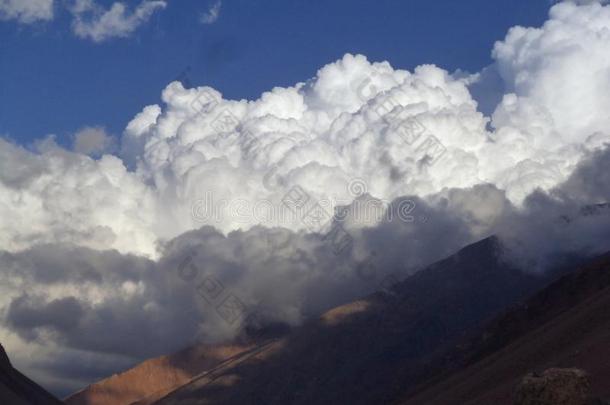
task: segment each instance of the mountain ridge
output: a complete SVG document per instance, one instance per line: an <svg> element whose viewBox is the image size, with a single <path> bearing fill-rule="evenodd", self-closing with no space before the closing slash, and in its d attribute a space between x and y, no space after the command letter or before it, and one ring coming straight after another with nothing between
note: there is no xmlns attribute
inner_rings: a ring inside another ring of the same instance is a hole
<svg viewBox="0 0 610 405"><path fill-rule="evenodd" d="M0 402L9 405L58 405L63 403L33 381L13 367L7 354L2 345L0 343Z"/></svg>
<svg viewBox="0 0 610 405"><path fill-rule="evenodd" d="M333 309L295 329L291 335L275 342L257 355L222 370L213 378L196 378L154 403L158 405L185 405L199 400L211 404L254 403L277 404L327 404L346 403L355 404L386 403L398 397L408 383L415 384L420 377L419 372L428 361L442 357L463 334L544 285L558 272L541 275L529 274L510 266L502 257L500 245L496 238L490 237L469 246L396 284L389 292L380 292Z"/></svg>
<svg viewBox="0 0 610 405"><path fill-rule="evenodd" d="M581 368L588 372L591 379L593 391L597 396L610 397L610 366L603 361L610 356L610 348L607 344L610 327L610 252L602 255L551 283L520 304L509 309L488 323L481 334L467 343L455 357L460 364L431 378L395 403L405 405L428 403L451 405L455 403L477 405L492 403L507 405L512 404L512 390L521 376L533 371L538 373L549 368Z"/></svg>

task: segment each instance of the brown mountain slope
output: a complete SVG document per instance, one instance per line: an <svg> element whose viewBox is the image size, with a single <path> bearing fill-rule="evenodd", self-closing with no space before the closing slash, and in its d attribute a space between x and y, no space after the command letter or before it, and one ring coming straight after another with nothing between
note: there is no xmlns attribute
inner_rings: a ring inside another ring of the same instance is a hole
<svg viewBox="0 0 610 405"><path fill-rule="evenodd" d="M196 375L248 349L246 345L199 345L181 351L177 353L148 360L122 373L117 374L89 386L66 399L65 403L69 405L128 405L138 401L142 405L150 403L189 381Z"/></svg>
<svg viewBox="0 0 610 405"><path fill-rule="evenodd" d="M0 344L0 404L13 405L54 405L63 403L55 398L41 387L12 367L8 357L2 346Z"/></svg>
<svg viewBox="0 0 610 405"><path fill-rule="evenodd" d="M588 371L594 395L604 397L610 397L610 254L606 254L583 268L556 281L533 296L522 305L494 320L481 336L473 341L467 351L465 365L455 372L442 374L420 388L419 392L400 402L405 405L425 404L504 405L512 404L512 395L515 385L524 374L531 371L540 371L552 367L575 367Z"/></svg>
<svg viewBox="0 0 610 405"><path fill-rule="evenodd" d="M158 401L158 405L213 404L374 404L387 403L424 378L424 365L441 359L467 331L480 326L483 321L496 315L503 309L546 284L551 276L539 277L525 274L506 265L498 258L498 243L493 237L462 249L455 255L423 270L395 286L390 294L377 293L365 299L333 309L317 320L310 321L293 332L289 337L277 340L243 357L239 361L225 365L202 375Z"/></svg>

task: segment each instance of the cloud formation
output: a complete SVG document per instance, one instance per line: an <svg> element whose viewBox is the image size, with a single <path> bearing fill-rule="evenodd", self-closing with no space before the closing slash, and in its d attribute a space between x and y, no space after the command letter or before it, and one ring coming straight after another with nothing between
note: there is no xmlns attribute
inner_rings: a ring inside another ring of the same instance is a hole
<svg viewBox="0 0 610 405"><path fill-rule="evenodd" d="M570 176L578 162L608 142L608 74L610 63L605 51L610 24L610 10L597 4L578 7L569 2L552 7L549 21L540 29L515 28L494 48L495 66L508 90L490 119L481 113L468 88L478 79L457 77L433 65L419 66L412 72L392 68L389 63L371 63L362 55L349 55L320 69L315 78L288 88L275 88L255 100L227 100L210 87L185 88L178 82L171 83L162 93L163 105L148 105L126 126L120 158L109 154L97 160L62 150L48 142L31 152L3 141L0 151L6 158L4 165L21 169L3 171L5 195L21 196L4 199L6 218L27 218L27 231L18 220L2 223L2 248L13 251L44 242L71 242L98 249L113 249L156 257L158 243L207 224L225 233L258 225L299 230L307 229L300 219L284 216L282 199L292 186L300 186L332 214L338 206L350 204L355 197L348 187L354 181L362 182L371 196L387 203L403 195L430 196L448 188L466 188L481 184L494 184L518 207L534 189L551 190Z"/></svg>
<svg viewBox="0 0 610 405"><path fill-rule="evenodd" d="M130 12L127 5L123 2L115 2L107 9L94 0L72 0L59 3L66 6L73 18L72 27L74 34L81 38L91 40L98 43L114 38L125 38L132 34L135 30L148 21L157 10L165 9L167 2L163 0L144 0ZM0 20L15 20L23 24L31 24L42 21L50 21L54 19L54 9L56 5L55 0L0 0ZM220 7L212 7L210 16L217 18Z"/></svg>
<svg viewBox="0 0 610 405"><path fill-rule="evenodd" d="M583 7L567 2L554 6L550 12L550 19L540 28L513 27L508 33L505 40L496 44L493 52L499 71L505 82L510 93L505 96L494 117L495 128L513 125L528 126L531 132L537 131L536 138L545 142L581 142L589 137L607 130L610 125L610 115L594 113L610 108L610 96L606 90L610 82L610 55L598 51L609 43L608 21L610 17L610 8L597 4Z"/></svg>
<svg viewBox="0 0 610 405"><path fill-rule="evenodd" d="M201 14L200 19L201 24L212 24L216 22L220 16L220 13L222 5L222 1L218 0L210 6L210 8L205 12Z"/></svg>
<svg viewBox="0 0 610 405"><path fill-rule="evenodd" d="M54 16L54 0L0 0L0 20L10 20L14 19L21 23L30 24L39 21L45 21L52 20Z"/></svg>
<svg viewBox="0 0 610 405"><path fill-rule="evenodd" d="M86 127L75 135L73 151L62 148L49 138L28 149L0 139L0 229L1 307L6 315L0 337L11 345L44 352L44 358L55 358L63 369L57 375L75 375L68 358L82 354L92 359L112 358L111 368L186 345L197 333L208 341L222 340L237 333L211 296L214 291L235 297L248 308L264 307L271 319L296 324L309 315L378 289L378 280L389 273L401 278L482 238L496 234L505 246L506 258L529 270L541 271L565 257L594 255L608 249L610 182L609 59L610 6L561 3L551 8L549 20L540 28L515 27L493 48L494 64L476 75L453 74L433 65L421 65L412 72L393 68L388 62L371 63L362 55L348 55L320 69L314 78L287 88L274 88L255 100L228 100L211 87L186 88L174 81L163 90L160 104L147 106L127 124L117 156L112 154L112 139L100 128ZM160 2L142 2L131 15L122 7L101 10L90 1L79 1L73 10L77 15L95 14L84 26L83 36L99 41L110 37L106 30L126 33L161 7ZM297 185L307 197L308 207L320 205L330 225L339 223L350 236L353 248L339 254L304 212L289 209L286 202ZM379 273L374 280L358 271L372 259ZM479 101L484 97L487 114L482 113Z"/></svg>
<svg viewBox="0 0 610 405"><path fill-rule="evenodd" d="M73 146L73 150L77 153L87 155L97 156L99 157L103 154L108 153L112 153L116 147L117 140L112 136L106 133L103 127L84 127L74 135Z"/></svg>
<svg viewBox="0 0 610 405"><path fill-rule="evenodd" d="M151 229L152 217L148 217L154 210L150 191L134 173L128 172L119 158L111 155L105 155L97 160L84 155L65 150L57 146L51 138L40 143L35 153L0 139L0 203L3 219L1 226L0 246L3 250L18 251L37 244L58 242L75 243L94 248L103 249L122 246L121 251L132 251L145 252L157 238L145 228Z"/></svg>
<svg viewBox="0 0 610 405"><path fill-rule="evenodd" d="M115 2L109 9L105 9L93 0L77 0L70 9L74 18L72 25L73 31L79 37L89 39L95 42L102 42L109 39L119 37L127 37L136 30L139 26L148 21L155 12L166 7L167 3L161 0L144 0L130 12L124 2Z"/></svg>
<svg viewBox="0 0 610 405"><path fill-rule="evenodd" d="M54 375L67 375L62 384L79 384L71 376L75 367L64 359L76 352L88 357L105 356L119 366L180 348L198 339L209 342L222 341L240 333L241 323L231 321L223 311L224 302L232 297L246 312L262 310L266 320L296 325L308 316L380 289L386 279L398 280L486 236L497 235L505 248L505 258L530 271L541 271L571 256L589 256L607 251L610 238L610 207L589 202L609 201L610 195L607 171L610 153L609 148L594 154L581 163L570 178L549 193L537 192L528 197L522 209L512 205L503 191L491 185L448 189L425 200L411 196L418 208L413 222L383 220L373 227L362 228L351 222L347 214L343 223L353 238L354 248L337 255L324 235L280 228L255 227L245 231L235 231L225 235L209 225L189 232L163 244L160 257L156 260L109 250L105 251L64 244L38 245L16 253L0 251L0 266L4 269L1 296L6 315L5 327L29 349L44 347L44 357L59 356L59 369L52 369ZM80 373L95 373L84 364ZM42 382L50 378L42 372ZM390 205L395 207L402 198Z"/></svg>

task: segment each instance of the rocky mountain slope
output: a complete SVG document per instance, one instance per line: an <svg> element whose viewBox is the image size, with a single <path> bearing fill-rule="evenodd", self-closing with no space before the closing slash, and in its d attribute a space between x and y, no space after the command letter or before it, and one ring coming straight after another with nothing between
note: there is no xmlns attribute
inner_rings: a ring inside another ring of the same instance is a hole
<svg viewBox="0 0 610 405"><path fill-rule="evenodd" d="M210 369L250 348L244 345L205 345L201 344L181 351L177 353L148 360L122 373L117 374L91 385L67 398L64 402L69 405L111 405L130 404L137 402L142 405L151 403L180 386L187 383L194 377L204 371Z"/></svg>
<svg viewBox="0 0 610 405"><path fill-rule="evenodd" d="M34 382L22 374L12 366L4 349L0 344L0 403L8 405L50 405L63 404L57 399Z"/></svg>
<svg viewBox="0 0 610 405"><path fill-rule="evenodd" d="M396 285L392 289L334 309L296 329L287 337L273 341L213 370L208 370L155 403L160 405L207 404L364 404L388 403L428 376L427 364L438 364L464 335L512 304L542 287L553 277L551 273L539 276L524 273L509 266L501 260L498 243L493 237L465 248L449 258L437 263Z"/></svg>
<svg viewBox="0 0 610 405"><path fill-rule="evenodd" d="M558 367L575 367L588 373L592 391L597 397L610 398L610 254L606 254L588 264L550 284L522 304L500 316L490 323L482 334L468 343L446 363L444 372L441 368L430 380L408 395L400 403L405 405L431 403L441 405L445 404L486 405L492 403L498 405L513 404L514 388L521 377L528 372L540 373L547 368Z"/></svg>
<svg viewBox="0 0 610 405"><path fill-rule="evenodd" d="M511 363L511 354L505 361L509 370L493 381L485 377L489 371L481 368L481 381L453 382L465 370L485 362L543 323L550 321L602 291L597 288L606 282L590 270L570 273L571 265L539 275L525 273L512 267L502 260L500 244L492 237L466 247L454 255L427 268L384 291L333 309L295 329L287 336L266 340L258 344L192 348L175 355L149 360L130 370L102 381L70 397L66 403L75 405L136 404L140 405L201 404L298 404L447 403L487 403L509 398L517 380L530 370L528 361L539 355L562 360L553 347L540 342L539 352L528 350L536 345L527 343L525 358ZM540 362L542 369L552 366L581 366L570 361ZM497 390L487 397L482 386L493 385ZM606 260L602 258L585 269L592 268ZM591 382L596 390L600 382L594 377ZM481 390L481 402L476 402L477 389ZM517 304L540 290L525 304ZM565 323L564 327L586 327Z"/></svg>

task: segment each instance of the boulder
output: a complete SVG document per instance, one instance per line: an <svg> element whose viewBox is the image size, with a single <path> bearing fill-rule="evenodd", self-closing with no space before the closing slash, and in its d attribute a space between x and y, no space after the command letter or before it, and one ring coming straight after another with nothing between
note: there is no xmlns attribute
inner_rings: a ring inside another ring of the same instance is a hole
<svg viewBox="0 0 610 405"><path fill-rule="evenodd" d="M529 373L522 380L516 389L514 405L586 405L590 404L590 384L586 373L582 370L571 368L567 369L555 368L549 368L541 374L535 373Z"/></svg>

